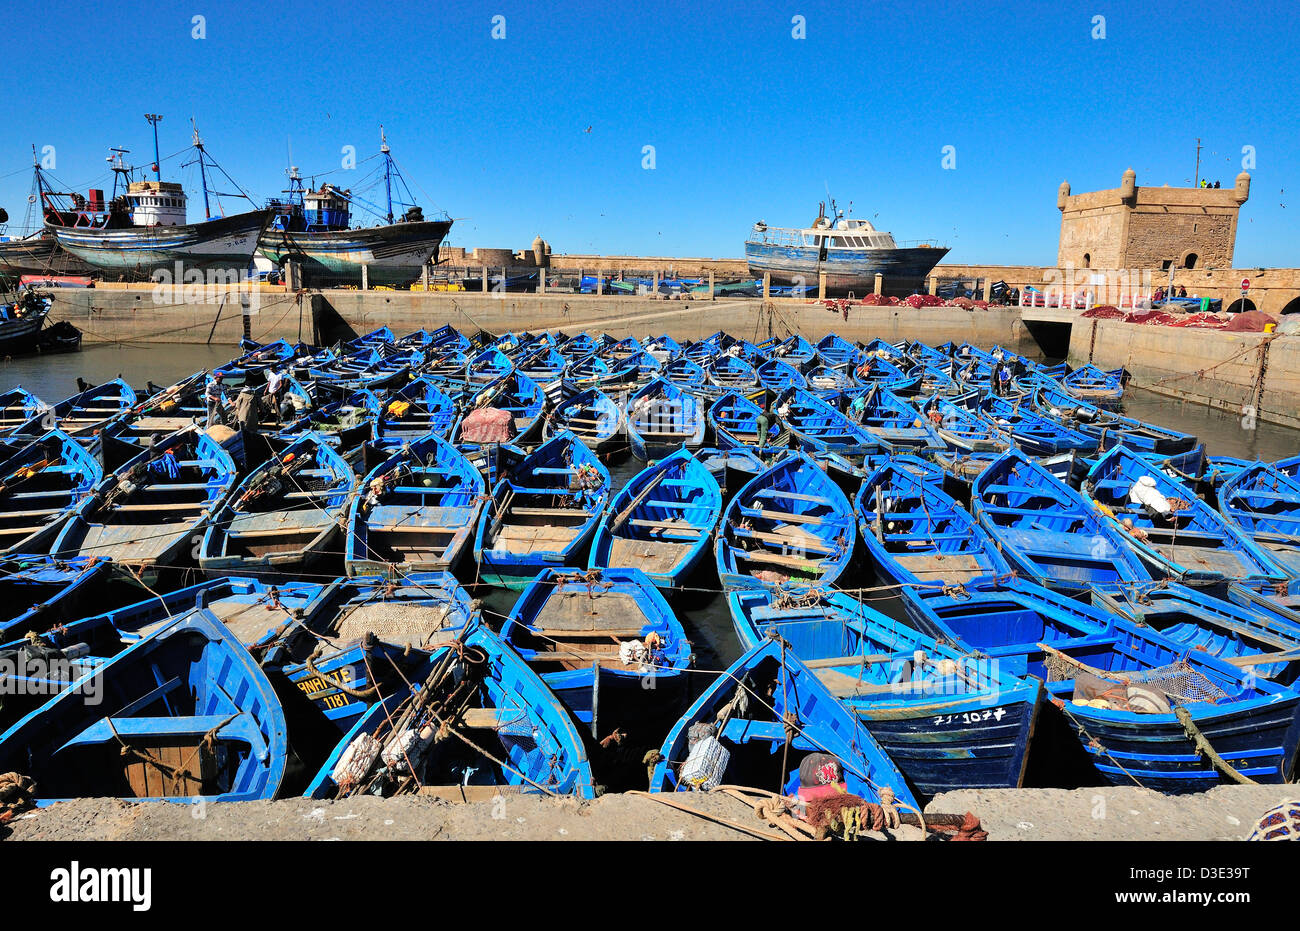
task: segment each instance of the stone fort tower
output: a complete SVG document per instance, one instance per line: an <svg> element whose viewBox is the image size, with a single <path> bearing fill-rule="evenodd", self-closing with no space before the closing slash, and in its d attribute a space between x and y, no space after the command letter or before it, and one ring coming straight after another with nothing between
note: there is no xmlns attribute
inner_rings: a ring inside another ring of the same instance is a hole
<svg viewBox="0 0 1300 931"><path fill-rule="evenodd" d="M1119 188L1071 195L1068 182L1062 182L1058 192L1058 207L1062 213L1057 265L1104 269L1232 268L1239 209L1249 197L1250 176L1244 172L1237 176L1234 186L1217 189L1158 187L1137 187L1135 173L1131 168L1124 172Z"/></svg>

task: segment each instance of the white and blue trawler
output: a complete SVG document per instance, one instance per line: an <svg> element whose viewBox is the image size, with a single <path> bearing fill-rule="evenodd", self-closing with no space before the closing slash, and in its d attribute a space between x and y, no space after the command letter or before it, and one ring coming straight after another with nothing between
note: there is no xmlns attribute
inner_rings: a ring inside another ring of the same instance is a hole
<svg viewBox="0 0 1300 931"><path fill-rule="evenodd" d="M818 289L822 272L825 276L828 291L864 293L873 290L876 275L881 274L886 293L909 293L921 286L934 267L950 250L931 241L898 244L891 233L877 230L868 220L849 218L832 203L833 218L826 215L825 204L819 204L819 215L808 228L770 227L762 221L756 223L745 243L745 255L750 273L759 276L770 273L772 284Z"/></svg>

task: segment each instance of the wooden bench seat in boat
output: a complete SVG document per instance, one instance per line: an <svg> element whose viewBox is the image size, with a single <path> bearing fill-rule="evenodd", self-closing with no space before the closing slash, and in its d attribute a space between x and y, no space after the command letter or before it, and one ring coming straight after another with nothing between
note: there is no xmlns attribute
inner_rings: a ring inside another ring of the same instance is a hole
<svg viewBox="0 0 1300 931"><path fill-rule="evenodd" d="M793 514L784 512L750 508L742 506L739 511L745 516L758 517L785 522L798 523L821 524L825 522L821 516Z"/></svg>
<svg viewBox="0 0 1300 931"><path fill-rule="evenodd" d="M769 488L761 488L755 494L756 497L776 498L782 498L817 503L830 504L829 500L825 496L817 495L812 495Z"/></svg>
<svg viewBox="0 0 1300 931"><path fill-rule="evenodd" d="M815 538L792 538L776 534L749 529L733 527L732 530L736 535L782 545L795 549L799 549L829 555L834 555L836 551Z"/></svg>
<svg viewBox="0 0 1300 931"><path fill-rule="evenodd" d="M626 523L630 525L655 529L670 530L683 534L697 537L707 532L705 529L673 521L660 521L645 519L629 519Z"/></svg>

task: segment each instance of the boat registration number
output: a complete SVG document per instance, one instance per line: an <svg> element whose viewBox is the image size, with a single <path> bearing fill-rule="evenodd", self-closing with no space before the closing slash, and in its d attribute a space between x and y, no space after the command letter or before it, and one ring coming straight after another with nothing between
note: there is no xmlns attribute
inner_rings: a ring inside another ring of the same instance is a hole
<svg viewBox="0 0 1300 931"><path fill-rule="evenodd" d="M310 699L319 703L327 709L342 708L347 704L347 698L335 688L339 684L348 684L352 678L352 669L345 667L335 672L318 675L298 681L297 686Z"/></svg>
<svg viewBox="0 0 1300 931"><path fill-rule="evenodd" d="M981 711L967 712L958 714L938 715L934 717L934 725L955 724L973 724L991 721L999 722L1006 713L1005 708L1000 706L995 708Z"/></svg>

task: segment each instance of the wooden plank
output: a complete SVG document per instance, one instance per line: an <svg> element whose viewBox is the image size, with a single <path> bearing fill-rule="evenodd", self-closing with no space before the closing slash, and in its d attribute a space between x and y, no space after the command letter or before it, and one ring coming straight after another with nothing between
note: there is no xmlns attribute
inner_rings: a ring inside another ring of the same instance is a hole
<svg viewBox="0 0 1300 931"><path fill-rule="evenodd" d="M743 559L750 562L762 562L800 568L820 568L821 559L806 559L790 556L786 556L762 550L749 551L736 548L737 559Z"/></svg>
<svg viewBox="0 0 1300 931"><path fill-rule="evenodd" d="M894 658L894 654L866 654L853 656L830 657L811 660L804 660L804 664L810 668L838 667L848 665L868 665L878 662L888 662Z"/></svg>
<svg viewBox="0 0 1300 931"><path fill-rule="evenodd" d="M794 514L763 509L747 508L742 505L741 512L747 516L754 516L786 522L795 522L819 525L825 522L822 517Z"/></svg>

